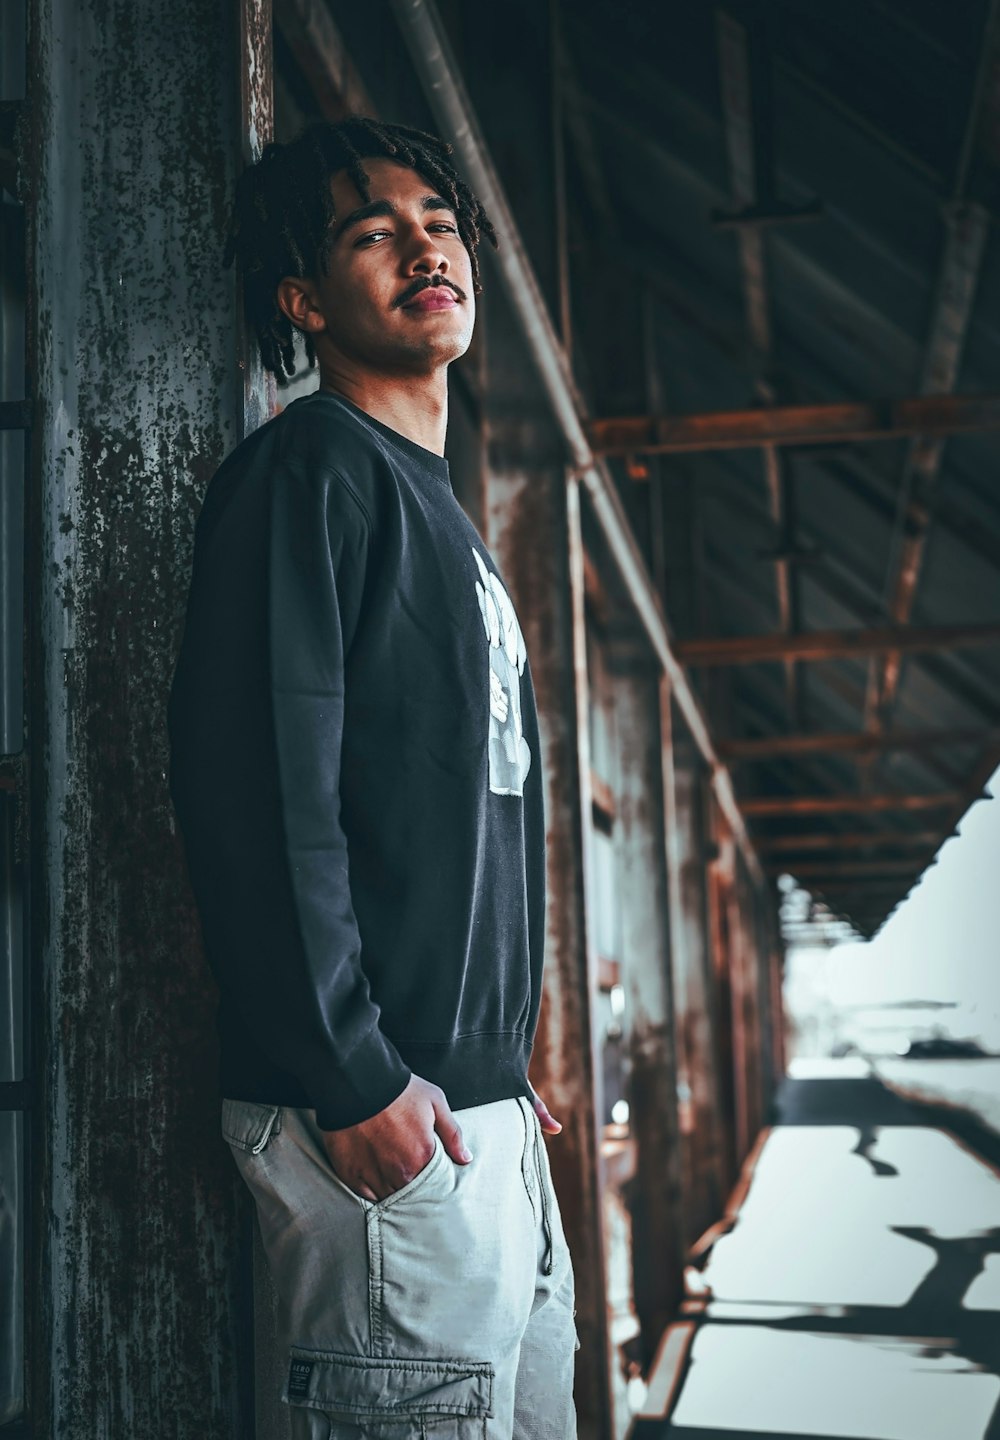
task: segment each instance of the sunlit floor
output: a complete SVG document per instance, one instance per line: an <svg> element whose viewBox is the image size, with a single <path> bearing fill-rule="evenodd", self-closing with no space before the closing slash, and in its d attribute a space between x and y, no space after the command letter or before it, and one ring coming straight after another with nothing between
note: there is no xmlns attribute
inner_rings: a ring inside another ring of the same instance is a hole
<svg viewBox="0 0 1000 1440"><path fill-rule="evenodd" d="M702 1277L712 1298L696 1332L683 1385L668 1424L637 1426L637 1439L657 1434L677 1440L771 1436L879 1440L1000 1440L1000 1174L981 1154L927 1123L925 1114L871 1078L787 1079L780 1097L780 1119L764 1146L735 1228L717 1242Z"/></svg>

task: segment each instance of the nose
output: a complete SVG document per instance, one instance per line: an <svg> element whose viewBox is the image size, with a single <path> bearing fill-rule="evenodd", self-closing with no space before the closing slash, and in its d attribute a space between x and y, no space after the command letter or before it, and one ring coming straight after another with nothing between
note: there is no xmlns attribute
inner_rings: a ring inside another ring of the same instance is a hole
<svg viewBox="0 0 1000 1440"><path fill-rule="evenodd" d="M421 274L446 273L448 269L448 257L436 242L436 237L428 233L422 224L414 226L412 239L407 247L404 263L407 273L413 275Z"/></svg>

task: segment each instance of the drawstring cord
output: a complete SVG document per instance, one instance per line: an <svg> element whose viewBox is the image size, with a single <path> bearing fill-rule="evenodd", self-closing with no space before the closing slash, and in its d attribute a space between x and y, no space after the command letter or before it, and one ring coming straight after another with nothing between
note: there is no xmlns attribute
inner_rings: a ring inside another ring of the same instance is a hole
<svg viewBox="0 0 1000 1440"><path fill-rule="evenodd" d="M538 1175L541 1200L543 1229L546 1241L546 1247L542 1270L545 1275L551 1275L553 1268L553 1243L551 1223L543 1171L542 1155L538 1152L543 1144L540 1125L536 1119L535 1136L536 1167Z"/></svg>

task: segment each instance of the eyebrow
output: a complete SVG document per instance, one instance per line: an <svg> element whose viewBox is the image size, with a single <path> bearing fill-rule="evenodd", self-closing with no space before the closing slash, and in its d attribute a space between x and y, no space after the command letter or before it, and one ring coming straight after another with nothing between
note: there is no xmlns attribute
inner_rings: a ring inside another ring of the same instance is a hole
<svg viewBox="0 0 1000 1440"><path fill-rule="evenodd" d="M368 219L380 217L395 217L399 213L397 208L390 200L384 199L370 202L352 211L339 221L333 232L332 240L335 244L347 230L362 223ZM421 198L421 212L444 210L454 214L453 206L440 195L428 194Z"/></svg>

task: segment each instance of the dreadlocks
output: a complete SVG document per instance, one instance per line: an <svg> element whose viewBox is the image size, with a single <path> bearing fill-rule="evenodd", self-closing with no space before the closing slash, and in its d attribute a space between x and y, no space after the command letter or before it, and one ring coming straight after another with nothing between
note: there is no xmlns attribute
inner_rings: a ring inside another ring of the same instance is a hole
<svg viewBox="0 0 1000 1440"><path fill-rule="evenodd" d="M481 293L477 249L482 234L496 247L496 233L480 202L447 159L453 146L422 130L355 115L339 123L313 122L288 144L265 144L259 161L248 168L238 180L226 238L223 265L227 268L236 256L242 274L246 317L256 334L264 367L280 378L294 375L294 326L277 303L276 289L283 276L327 275L334 218L329 182L334 173L345 169L366 204L370 200L369 177L362 165L363 158L388 158L418 171L448 202L456 216L459 233L470 255L475 294ZM313 336L303 333L308 367L316 362Z"/></svg>

